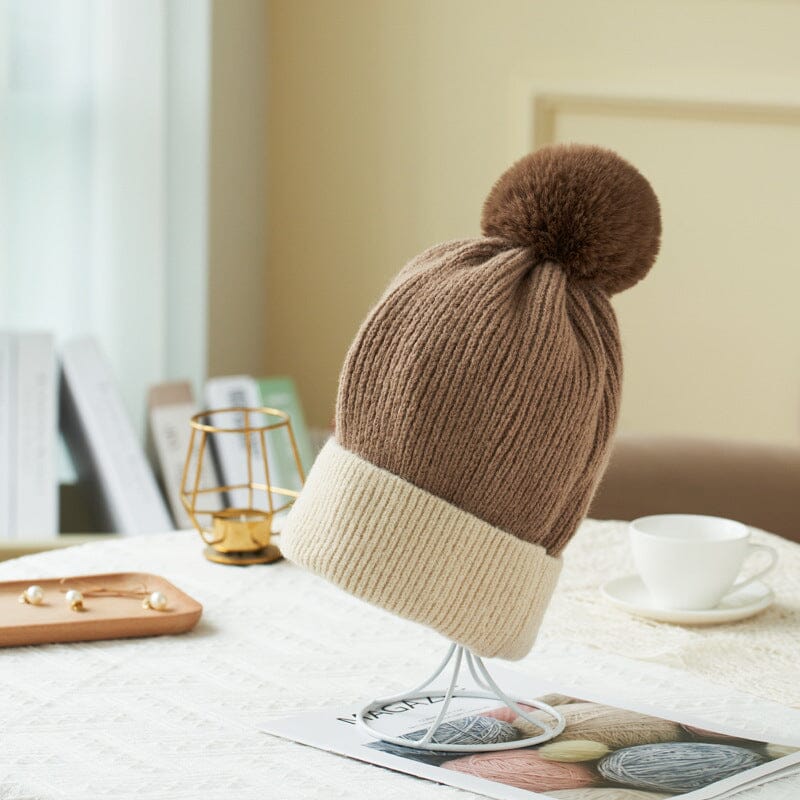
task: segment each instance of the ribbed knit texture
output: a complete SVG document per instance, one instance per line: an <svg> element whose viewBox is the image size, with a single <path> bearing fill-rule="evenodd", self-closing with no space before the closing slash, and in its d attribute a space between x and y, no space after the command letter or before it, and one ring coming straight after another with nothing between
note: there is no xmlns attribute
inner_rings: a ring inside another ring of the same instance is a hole
<svg viewBox="0 0 800 800"><path fill-rule="evenodd" d="M519 659L530 650L561 570L561 560L547 555L543 547L528 544L361 458L330 440L321 452L281 534L281 549L289 559L323 576L355 596L428 626L483 656Z"/></svg>
<svg viewBox="0 0 800 800"><path fill-rule="evenodd" d="M528 249L494 237L450 242L428 250L404 268L362 326L348 354L340 380L335 435L344 448L499 529L558 555L586 512L603 465L618 412L621 376L621 356L616 319L606 293L590 282L570 279L558 265L534 262Z"/></svg>
<svg viewBox="0 0 800 800"><path fill-rule="evenodd" d="M418 256L397 275L360 329L348 353L340 379L336 413L336 440L327 445L286 522L281 545L286 555L364 599L432 627L480 654L519 659L531 646L558 576L559 555L585 514L604 465L617 418L621 385L621 353L617 324L608 296L633 286L650 271L659 249L661 226L658 199L644 176L615 153L595 146L561 145L539 150L515 162L495 183L484 202L481 225L485 237L444 243Z"/></svg>

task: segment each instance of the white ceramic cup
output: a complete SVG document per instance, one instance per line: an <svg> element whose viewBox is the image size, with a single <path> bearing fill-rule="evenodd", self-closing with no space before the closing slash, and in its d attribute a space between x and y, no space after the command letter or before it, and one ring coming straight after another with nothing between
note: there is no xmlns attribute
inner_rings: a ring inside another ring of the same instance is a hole
<svg viewBox="0 0 800 800"><path fill-rule="evenodd" d="M655 604L665 609L695 610L715 608L726 595L743 587L764 576L774 568L779 554L771 547L750 542L750 529L742 523L718 517L682 514L666 514L640 518L630 523L629 530L635 566ZM746 579L736 580L746 559L755 552L767 553L770 563Z"/></svg>

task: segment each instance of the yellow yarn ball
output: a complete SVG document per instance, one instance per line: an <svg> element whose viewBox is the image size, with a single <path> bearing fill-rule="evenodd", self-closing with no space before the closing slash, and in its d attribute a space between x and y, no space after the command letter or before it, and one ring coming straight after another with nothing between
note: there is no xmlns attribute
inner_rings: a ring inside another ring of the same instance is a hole
<svg viewBox="0 0 800 800"><path fill-rule="evenodd" d="M775 759L796 753L800 748L791 746L768 743L765 745L764 749L768 757Z"/></svg>
<svg viewBox="0 0 800 800"><path fill-rule="evenodd" d="M679 741L681 737L681 728L676 722L648 716L631 711L589 702L582 702L562 705L557 709L565 717L566 729L554 740L560 742L572 740L588 740L603 743L613 750L637 745ZM524 737L541 735L542 729L519 717L512 722ZM532 711L529 715L535 719L541 719L549 726L550 717L539 711Z"/></svg>
<svg viewBox="0 0 800 800"><path fill-rule="evenodd" d="M666 800L674 795L642 790L612 787L592 787L581 789L559 790L548 792L548 796L562 800Z"/></svg>
<svg viewBox="0 0 800 800"><path fill-rule="evenodd" d="M569 741L557 741L539 747L539 753L542 758L550 761L567 762L579 762L597 760L611 752L610 748L601 742L586 740L573 740Z"/></svg>

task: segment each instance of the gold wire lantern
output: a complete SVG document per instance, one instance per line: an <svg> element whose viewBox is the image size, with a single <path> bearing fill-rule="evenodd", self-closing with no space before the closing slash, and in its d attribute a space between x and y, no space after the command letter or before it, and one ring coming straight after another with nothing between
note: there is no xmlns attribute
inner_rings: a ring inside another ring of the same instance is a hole
<svg viewBox="0 0 800 800"><path fill-rule="evenodd" d="M289 415L274 408L233 407L200 412L191 418L191 436L181 482L181 500L188 514L206 545L204 553L209 560L220 563L242 565L272 562L282 557L272 540L275 518L294 504L305 477ZM220 477L216 477L211 449L215 451L222 466ZM276 477L284 483L290 477L298 488L276 485ZM284 466L283 474L276 476L276 465ZM291 453L293 463L288 465L287 452ZM284 442L276 440L283 434Z"/></svg>

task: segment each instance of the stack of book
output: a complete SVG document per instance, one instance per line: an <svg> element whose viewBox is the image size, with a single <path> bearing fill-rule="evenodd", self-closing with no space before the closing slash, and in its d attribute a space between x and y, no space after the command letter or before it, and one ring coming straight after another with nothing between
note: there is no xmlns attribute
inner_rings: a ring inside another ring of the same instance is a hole
<svg viewBox="0 0 800 800"><path fill-rule="evenodd" d="M189 418L199 410L189 382L161 383L148 392L148 428L149 460L120 397L110 364L93 338L87 337L66 342L57 357L54 337L47 332L0 332L0 540L50 540L60 535L58 458L59 428L71 457L91 513L91 527L98 531L137 534L192 527L180 500L180 482L190 440ZM314 453L293 381L284 377L257 379L246 376L213 378L206 383L204 403L209 407L242 406L269 406L289 413L304 469L310 469ZM204 484L216 484L218 475L231 484L246 465L239 453L219 448L205 465ZM299 489L291 450L267 443L274 483Z"/></svg>
<svg viewBox="0 0 800 800"><path fill-rule="evenodd" d="M46 333L16 333L0 332L0 539L34 538L47 539L55 537L58 531L58 491L56 473L57 415L57 382L54 338Z"/></svg>

